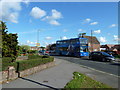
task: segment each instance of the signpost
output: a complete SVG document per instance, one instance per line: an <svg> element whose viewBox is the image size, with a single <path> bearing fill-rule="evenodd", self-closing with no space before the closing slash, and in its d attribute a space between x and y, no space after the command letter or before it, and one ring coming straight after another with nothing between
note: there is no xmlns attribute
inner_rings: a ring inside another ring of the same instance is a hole
<svg viewBox="0 0 120 90"><path fill-rule="evenodd" d="M40 47L40 43L36 43L37 48L39 45Z"/></svg>

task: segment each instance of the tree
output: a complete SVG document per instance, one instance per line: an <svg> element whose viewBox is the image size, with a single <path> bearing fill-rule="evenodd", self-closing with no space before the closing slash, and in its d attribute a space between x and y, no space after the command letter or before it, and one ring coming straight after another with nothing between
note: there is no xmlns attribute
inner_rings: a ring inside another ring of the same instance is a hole
<svg viewBox="0 0 120 90"><path fill-rule="evenodd" d="M2 41L1 39L2 42L2 46L1 44L2 48L2 57L9 57L13 58L13 62L15 60L18 54L18 42L17 38L18 38L17 34L15 34L9 33L9 35L7 29L6 31L7 28L5 22L0 21L0 30L2 34Z"/></svg>
<svg viewBox="0 0 120 90"><path fill-rule="evenodd" d="M19 50L21 54L26 54L29 49L30 51L30 46L26 45L21 45L20 47L19 45Z"/></svg>
<svg viewBox="0 0 120 90"><path fill-rule="evenodd" d="M39 48L43 48L41 49L44 50L46 48L42 46Z"/></svg>

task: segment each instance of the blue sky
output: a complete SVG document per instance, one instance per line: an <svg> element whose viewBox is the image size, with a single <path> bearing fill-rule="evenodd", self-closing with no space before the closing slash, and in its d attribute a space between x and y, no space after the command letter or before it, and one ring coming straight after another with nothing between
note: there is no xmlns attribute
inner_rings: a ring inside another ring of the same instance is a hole
<svg viewBox="0 0 120 90"><path fill-rule="evenodd" d="M1 16L0 14L0 18L2 17L4 22L6 22L8 29L9 32L14 33L18 33L18 39L20 44L26 44L34 47L37 40L37 35L39 29L39 41L41 46L45 46L52 43L56 42L56 40L71 38L77 37L78 34L83 32L88 33L85 35L90 35L92 29L93 35L97 37L101 44L117 44L119 39L118 36L118 3L116 2L25 2L8 2L2 4L2 9L0 9L1 10L3 10Z"/></svg>

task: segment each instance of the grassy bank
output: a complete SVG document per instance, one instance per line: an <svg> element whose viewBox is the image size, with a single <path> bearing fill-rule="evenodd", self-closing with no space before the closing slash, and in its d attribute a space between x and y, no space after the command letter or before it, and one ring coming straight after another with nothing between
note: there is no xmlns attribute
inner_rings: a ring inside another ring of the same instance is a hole
<svg viewBox="0 0 120 90"><path fill-rule="evenodd" d="M74 72L73 75L74 73L73 79L69 82L68 82L64 88L66 89L67 88L71 89L74 88L113 88L109 86L94 80L87 76L78 72Z"/></svg>

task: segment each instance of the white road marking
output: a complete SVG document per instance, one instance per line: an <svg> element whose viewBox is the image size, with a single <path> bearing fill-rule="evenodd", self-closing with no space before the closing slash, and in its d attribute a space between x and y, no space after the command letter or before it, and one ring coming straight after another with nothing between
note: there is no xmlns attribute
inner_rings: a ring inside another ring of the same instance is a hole
<svg viewBox="0 0 120 90"><path fill-rule="evenodd" d="M115 75L110 73L104 72L93 68L83 65L79 65L82 67L96 71L110 75L114 76L118 78L120 78L120 76ZM109 63L96 62L94 63L98 63L107 64ZM75 59L80 59L81 58L77 58ZM93 62L95 61L91 61L89 62ZM59 58L62 59L64 58ZM76 58L72 58L74 59Z"/></svg>
<svg viewBox="0 0 120 90"><path fill-rule="evenodd" d="M119 76L109 73L98 70L95 69L87 66L81 65L79 66L89 69L96 71L103 73L114 76L118 78L120 78L120 76Z"/></svg>

